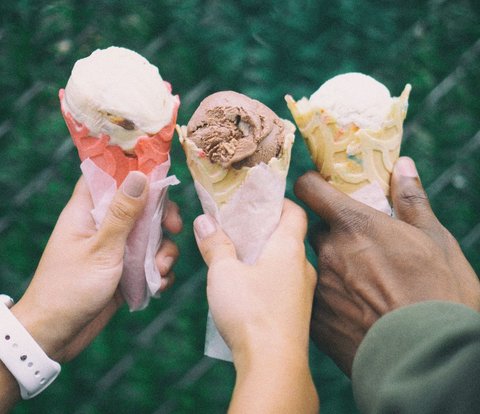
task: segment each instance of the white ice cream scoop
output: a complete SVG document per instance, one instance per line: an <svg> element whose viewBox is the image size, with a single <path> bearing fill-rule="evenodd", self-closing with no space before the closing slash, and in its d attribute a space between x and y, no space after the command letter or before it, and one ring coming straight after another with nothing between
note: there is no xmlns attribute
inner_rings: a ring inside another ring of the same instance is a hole
<svg viewBox="0 0 480 414"><path fill-rule="evenodd" d="M381 128L383 123L388 116L391 110L393 102L388 89L381 83L369 76L359 73L346 73L332 78L323 84L310 98L310 102L313 107L321 108L327 111L336 121L342 128L352 123L361 128L377 130Z"/></svg>
<svg viewBox="0 0 480 414"><path fill-rule="evenodd" d="M132 151L138 137L156 133L171 122L175 99L160 75L158 69L139 54L126 48L114 47L95 51L89 56L76 62L73 69L65 90L65 109L70 112L76 121L86 125L94 137L103 134L110 135L110 144L119 146L126 152Z"/></svg>

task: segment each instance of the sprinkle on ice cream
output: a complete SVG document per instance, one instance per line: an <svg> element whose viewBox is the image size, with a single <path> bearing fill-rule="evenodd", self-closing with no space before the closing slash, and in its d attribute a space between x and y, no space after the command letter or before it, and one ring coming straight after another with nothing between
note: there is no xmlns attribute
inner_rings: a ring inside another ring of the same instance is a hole
<svg viewBox="0 0 480 414"><path fill-rule="evenodd" d="M361 128L377 130L381 128L384 121L390 113L392 105L392 100L389 90L382 84L371 77L360 73L346 73L332 78L326 82L310 97L310 101L313 106L326 110L336 121L341 127L345 127L352 123Z"/></svg>

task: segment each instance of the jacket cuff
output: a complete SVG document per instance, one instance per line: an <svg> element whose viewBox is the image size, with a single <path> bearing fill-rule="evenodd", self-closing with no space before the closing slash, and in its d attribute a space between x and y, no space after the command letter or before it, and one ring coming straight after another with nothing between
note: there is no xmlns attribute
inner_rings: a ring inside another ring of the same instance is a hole
<svg viewBox="0 0 480 414"><path fill-rule="evenodd" d="M379 319L370 329L360 345L353 362L352 373L353 392L358 407L362 413L396 412L429 412L421 410L420 405L433 403L428 398L435 398L435 392L429 394L426 385L434 387L439 370L444 368L442 357L449 347L454 355L457 347L461 347L458 337L459 331L465 344L465 335L478 338L480 334L480 313L460 304L437 301L429 301L407 306L388 313ZM408 409L409 403L414 411ZM394 409L389 412L387 406ZM400 411L399 407L405 407Z"/></svg>

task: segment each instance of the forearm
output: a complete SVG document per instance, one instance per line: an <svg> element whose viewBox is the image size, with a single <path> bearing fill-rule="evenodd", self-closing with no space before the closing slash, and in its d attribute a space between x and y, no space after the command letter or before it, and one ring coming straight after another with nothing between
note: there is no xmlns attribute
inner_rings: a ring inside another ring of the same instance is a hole
<svg viewBox="0 0 480 414"><path fill-rule="evenodd" d="M319 402L317 393L313 382L308 364L308 355L304 354L299 357L295 354L276 354L272 353L261 357L245 357L240 361L236 360L237 377L235 387L228 414L259 413L265 414L272 413L278 414L297 413L319 413Z"/></svg>

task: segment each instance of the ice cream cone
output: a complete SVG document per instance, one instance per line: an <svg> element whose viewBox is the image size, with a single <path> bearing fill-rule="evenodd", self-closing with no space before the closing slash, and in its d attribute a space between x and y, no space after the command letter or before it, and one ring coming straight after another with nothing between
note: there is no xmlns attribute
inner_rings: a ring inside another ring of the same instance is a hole
<svg viewBox="0 0 480 414"><path fill-rule="evenodd" d="M403 122L406 115L408 104L408 97L411 89L411 85L407 85L399 98L392 98L391 110L379 129L360 128L352 123L343 128L328 110L314 105L309 99L303 98L296 102L289 94L284 98L300 131L306 142L312 158L318 170L325 179L337 188L345 193L352 194L369 184L376 183L380 186L384 193L388 198L390 190L390 178L394 164L399 155L403 129Z"/></svg>
<svg viewBox="0 0 480 414"><path fill-rule="evenodd" d="M90 159L100 168L115 180L118 188L130 171L137 170L148 174L157 166L168 161L170 148L178 110L180 103L178 96L174 97L174 104L170 123L155 134L149 136L139 137L137 142L132 152L128 153L118 146L109 144L110 138L106 133L94 136L86 125L78 122L65 104L65 90L60 88L59 95L62 114L78 152L80 160ZM170 84L166 82L170 91Z"/></svg>
<svg viewBox="0 0 480 414"><path fill-rule="evenodd" d="M277 226L282 211L287 177L294 138L295 126L287 120L282 120L284 128L284 138L280 154L270 160L267 164L263 163L250 167L244 166L238 169L233 167L225 168L217 163L213 163L206 155L187 135L187 127L176 125L179 138L186 154L188 166L194 180L196 189L204 211L216 219L223 230L231 239L235 247L238 258L245 263L251 264L255 262L260 254L264 245ZM219 333L209 313L204 354L214 358L231 361L233 356Z"/></svg>
<svg viewBox="0 0 480 414"><path fill-rule="evenodd" d="M93 201L92 215L98 227L102 222L116 191L130 171L140 171L147 175L149 182L149 191L146 205L128 238L125 250L123 272L120 282L121 291L131 310L140 310L147 306L150 297L158 295L161 283L161 277L154 257L163 238L161 224L168 186L179 183L175 176L168 176L170 164L169 154L180 101L178 95L171 95L171 85L162 79L157 68L135 52L122 48L111 47L107 49L94 51L89 57L77 61L65 89L59 91L61 111L81 160L81 169Z"/></svg>

